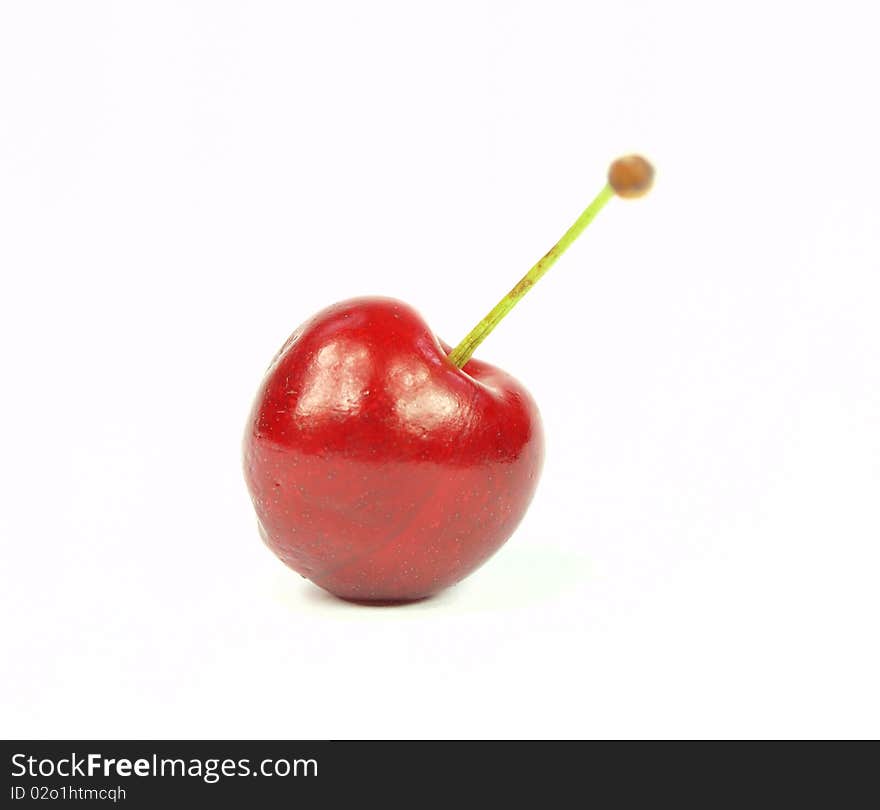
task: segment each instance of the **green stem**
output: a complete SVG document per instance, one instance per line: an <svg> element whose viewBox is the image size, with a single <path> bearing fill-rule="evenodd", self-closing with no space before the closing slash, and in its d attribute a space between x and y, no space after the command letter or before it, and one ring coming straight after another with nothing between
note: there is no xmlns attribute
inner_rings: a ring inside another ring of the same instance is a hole
<svg viewBox="0 0 880 810"><path fill-rule="evenodd" d="M616 194L608 183L559 240L467 335L449 354L450 361L459 368L465 365L482 342L579 236L607 203Z"/></svg>

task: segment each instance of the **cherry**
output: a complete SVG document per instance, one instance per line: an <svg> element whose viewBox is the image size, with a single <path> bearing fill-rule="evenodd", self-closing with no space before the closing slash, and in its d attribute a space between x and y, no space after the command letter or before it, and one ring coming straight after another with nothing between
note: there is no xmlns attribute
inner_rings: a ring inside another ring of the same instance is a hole
<svg viewBox="0 0 880 810"><path fill-rule="evenodd" d="M269 367L252 408L244 439L244 471L264 541L287 565L335 595L360 602L399 602L424 598L459 581L488 559L511 535L525 513L536 488L543 460L543 434L537 406L523 386L503 371L471 357L478 346L571 245L613 196L640 197L651 185L654 171L645 159L630 155L611 164L607 183L564 235L451 351L410 306L389 298L359 298L336 304L311 317L290 336Z"/></svg>

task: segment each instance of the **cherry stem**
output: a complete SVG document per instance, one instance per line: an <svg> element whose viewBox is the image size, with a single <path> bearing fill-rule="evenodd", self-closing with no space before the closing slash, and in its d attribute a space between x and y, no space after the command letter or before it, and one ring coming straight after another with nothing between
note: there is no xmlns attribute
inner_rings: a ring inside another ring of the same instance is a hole
<svg viewBox="0 0 880 810"><path fill-rule="evenodd" d="M573 224L557 242L465 337L447 356L456 367L461 368L467 363L477 348L502 320L580 235L615 194L614 188L608 182Z"/></svg>

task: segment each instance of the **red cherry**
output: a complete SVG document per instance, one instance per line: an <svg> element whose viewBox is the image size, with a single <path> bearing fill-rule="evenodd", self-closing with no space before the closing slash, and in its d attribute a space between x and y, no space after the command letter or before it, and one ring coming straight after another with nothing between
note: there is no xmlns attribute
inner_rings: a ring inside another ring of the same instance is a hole
<svg viewBox="0 0 880 810"><path fill-rule="evenodd" d="M539 412L527 391L508 374L472 358L473 352L577 238L613 196L638 197L650 188L654 170L642 157L628 156L613 163L607 183L564 235L451 351L407 304L384 298L353 299L326 309L301 326L283 346L267 372L251 413L244 441L245 475L265 542L289 566L338 597L363 602L399 602L425 598L461 580L484 562L507 540L521 520L535 491L544 455Z"/></svg>
<svg viewBox="0 0 880 810"><path fill-rule="evenodd" d="M507 540L524 515L537 485L544 450L539 414L531 396L514 378L487 364L472 359L460 370L448 359L448 351L411 307L392 299L364 298L333 305L306 322L287 342L267 372L250 417L244 442L245 473L265 542L288 566L337 596L358 601L400 601L421 599L457 582L477 568Z"/></svg>

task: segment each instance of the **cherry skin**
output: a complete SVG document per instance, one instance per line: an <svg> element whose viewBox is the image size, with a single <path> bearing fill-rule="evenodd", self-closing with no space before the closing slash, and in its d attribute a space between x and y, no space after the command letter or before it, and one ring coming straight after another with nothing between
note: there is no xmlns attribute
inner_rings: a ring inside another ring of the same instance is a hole
<svg viewBox="0 0 880 810"><path fill-rule="evenodd" d="M538 482L543 456L543 437L538 409L528 392L508 374L472 358L460 369L448 357L449 347L439 341L412 307L390 298L360 298L339 303L318 313L293 333L270 365L250 414L244 439L244 472L265 543L290 567L339 598L364 602L402 602L425 598L463 579L489 558L511 535L528 508Z"/></svg>

